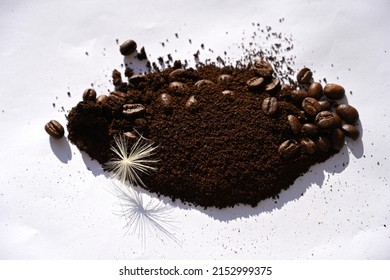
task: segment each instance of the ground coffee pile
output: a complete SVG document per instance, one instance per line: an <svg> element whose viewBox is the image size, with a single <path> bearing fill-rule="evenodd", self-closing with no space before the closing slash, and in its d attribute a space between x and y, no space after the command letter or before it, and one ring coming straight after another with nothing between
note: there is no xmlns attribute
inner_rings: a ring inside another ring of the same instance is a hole
<svg viewBox="0 0 390 280"><path fill-rule="evenodd" d="M173 66L160 71L151 71L143 75L134 75L130 69L126 69L125 75L129 81L123 82L121 73L114 69L113 76L114 90L107 96L99 96L96 100L96 94L91 90L84 92L84 100L78 103L68 115L68 139L92 158L103 164L115 156L110 149L111 145L115 145L113 138L117 135L127 135L128 141L133 142L141 135L158 145L155 156L157 171L141 177L147 190L186 202L207 207L214 206L220 208L242 203L254 206L264 199L277 196L281 190L286 189L315 163L323 162L342 148L337 142L344 141L344 135L335 135L334 131L339 131L332 123L332 128L323 129L318 133L306 132L300 127L305 123L316 124L315 115L306 113L301 101L308 96L307 90L298 90L295 85L282 85L275 72L265 73L268 64L264 61L265 70L254 63L234 67L199 64L195 69L182 67L180 62L176 61ZM309 138L309 143L317 143L311 151L300 144ZM125 104L132 104L130 113L124 114ZM291 114L298 120L298 131L294 124ZM304 81L301 89L307 89L308 82ZM334 102L326 99L328 104L334 108ZM324 100L323 93L315 98ZM286 140L290 141L284 146Z"/></svg>

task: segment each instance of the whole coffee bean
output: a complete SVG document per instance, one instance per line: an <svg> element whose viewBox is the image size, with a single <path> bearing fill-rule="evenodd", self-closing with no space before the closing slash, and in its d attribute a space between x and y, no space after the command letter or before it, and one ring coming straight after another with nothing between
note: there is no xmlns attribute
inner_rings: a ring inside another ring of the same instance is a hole
<svg viewBox="0 0 390 280"><path fill-rule="evenodd" d="M95 90L90 88L91 89L86 89L83 94L82 99L83 97L83 101L91 101L95 102L96 100L96 95L97 95Z"/></svg>
<svg viewBox="0 0 390 280"><path fill-rule="evenodd" d="M141 104L124 104L122 114L125 116L133 116L141 113L145 111L145 107Z"/></svg>
<svg viewBox="0 0 390 280"><path fill-rule="evenodd" d="M133 85L137 86L139 83L147 81L146 80L146 75L140 74L138 75L134 75L132 76L128 79L129 83L133 84Z"/></svg>
<svg viewBox="0 0 390 280"><path fill-rule="evenodd" d="M125 103L127 94L117 90L113 92L111 92L110 97L110 99L116 102L117 103L121 104Z"/></svg>
<svg viewBox="0 0 390 280"><path fill-rule="evenodd" d="M166 93L162 93L159 97L159 99L161 103L164 107L171 107L173 102L173 98L170 94Z"/></svg>
<svg viewBox="0 0 390 280"><path fill-rule="evenodd" d="M296 116L292 115L288 115L287 118L289 124L291 129L294 134L299 134L301 132L301 128L302 128L301 124L299 120Z"/></svg>
<svg viewBox="0 0 390 280"><path fill-rule="evenodd" d="M210 86L215 85L212 81L205 79L204 79L197 81L195 84L195 86L199 89L205 86Z"/></svg>
<svg viewBox="0 0 390 280"><path fill-rule="evenodd" d="M311 81L312 77L312 73L310 69L308 68L303 68L298 72L297 77L297 79L298 83L303 84L307 84Z"/></svg>
<svg viewBox="0 0 390 280"><path fill-rule="evenodd" d="M120 45L120 53L125 56L132 54L137 48L137 45L135 41L133 40L128 40L126 41Z"/></svg>
<svg viewBox="0 0 390 280"><path fill-rule="evenodd" d="M276 79L273 79L270 83L266 85L265 90L267 92L272 93L270 92L275 92L279 90L280 90L281 86L280 84L280 80L275 78Z"/></svg>
<svg viewBox="0 0 390 280"><path fill-rule="evenodd" d="M45 127L46 132L52 137L56 139L61 139L64 135L64 128L59 122L55 120L52 120L46 124Z"/></svg>
<svg viewBox="0 0 390 280"><path fill-rule="evenodd" d="M335 126L335 119L333 113L329 111L322 111L318 113L315 118L315 121L319 128L326 129L326 128L330 128Z"/></svg>
<svg viewBox="0 0 390 280"><path fill-rule="evenodd" d="M335 150L339 151L344 146L345 140L345 135L342 129L338 128L336 129L334 129L331 134L331 138L332 148Z"/></svg>
<svg viewBox="0 0 390 280"><path fill-rule="evenodd" d="M169 84L169 88L172 90L175 90L177 92L183 92L186 88L185 84L184 84L180 82L173 82Z"/></svg>
<svg viewBox="0 0 390 280"><path fill-rule="evenodd" d="M310 123L306 123L302 125L302 130L301 130L303 135L311 137L315 137L318 136L318 127L314 124Z"/></svg>
<svg viewBox="0 0 390 280"><path fill-rule="evenodd" d="M334 125L336 128L340 128L342 125L342 121L338 114L334 112L333 111L333 116L335 121L335 125Z"/></svg>
<svg viewBox="0 0 390 280"><path fill-rule="evenodd" d="M259 60L254 63L254 69L258 75L259 75L263 77L270 77L272 76L274 71L273 68L271 64L264 60Z"/></svg>
<svg viewBox="0 0 390 280"><path fill-rule="evenodd" d="M276 98L274 97L268 97L264 99L262 103L262 110L264 114L268 115L272 115L277 111L278 107L278 102Z"/></svg>
<svg viewBox="0 0 390 280"><path fill-rule="evenodd" d="M184 75L185 71L184 69L178 68L180 69L176 69L172 71L169 75L171 78L176 78L181 76Z"/></svg>
<svg viewBox="0 0 390 280"><path fill-rule="evenodd" d="M317 146L317 147L320 151L325 152L329 151L332 145L330 139L326 137L322 135L323 136L319 136L317 140L315 142Z"/></svg>
<svg viewBox="0 0 390 280"><path fill-rule="evenodd" d="M342 125L342 130L344 131L345 135L353 139L353 140L357 140L358 139L360 135L360 131L359 130L356 126L349 124L346 124Z"/></svg>
<svg viewBox="0 0 390 280"><path fill-rule="evenodd" d="M113 85L118 86L122 83L122 79L121 74L118 70L114 69L112 73Z"/></svg>
<svg viewBox="0 0 390 280"><path fill-rule="evenodd" d="M323 88L321 84L317 82L314 82L309 86L308 91L308 97L312 97L318 100L322 97L323 93Z"/></svg>
<svg viewBox="0 0 390 280"><path fill-rule="evenodd" d="M233 79L232 75L226 74L222 74L224 75L220 75L218 78L218 81L223 84L227 84L232 82L233 80Z"/></svg>
<svg viewBox="0 0 390 280"><path fill-rule="evenodd" d="M353 124L357 122L359 118L359 115L357 110L353 106L346 104L342 104L336 107L336 112L340 117L343 120L348 123Z"/></svg>
<svg viewBox="0 0 390 280"><path fill-rule="evenodd" d="M302 152L306 154L314 154L316 152L317 146L314 141L308 138L302 138L300 143Z"/></svg>
<svg viewBox="0 0 390 280"><path fill-rule="evenodd" d="M290 139L285 141L279 146L278 151L279 155L283 158L289 158L293 156L298 152L299 148L299 146L296 140Z"/></svg>
<svg viewBox="0 0 390 280"><path fill-rule="evenodd" d="M314 98L310 97L306 97L302 102L302 107L305 112L309 115L311 116L315 116L321 111L321 107L317 100Z"/></svg>
<svg viewBox="0 0 390 280"><path fill-rule="evenodd" d="M334 103L329 100L321 100L319 101L318 101L321 107L321 111L330 111L333 105L333 104Z"/></svg>
<svg viewBox="0 0 390 280"><path fill-rule="evenodd" d="M101 95L97 97L96 102L99 106L100 105L107 102L109 99L110 98L106 95Z"/></svg>
<svg viewBox="0 0 390 280"><path fill-rule="evenodd" d="M341 86L337 84L328 84L324 86L323 92L325 96L331 99L337 100L343 98L345 93L345 89Z"/></svg>
<svg viewBox="0 0 390 280"><path fill-rule="evenodd" d="M289 92L289 96L294 103L297 104L301 104L303 100L307 97L308 97L308 95L306 91L302 89L297 89Z"/></svg>
<svg viewBox="0 0 390 280"><path fill-rule="evenodd" d="M247 81L247 85L250 90L256 90L260 89L264 86L265 82L264 78L260 77L253 77Z"/></svg>
<svg viewBox="0 0 390 280"><path fill-rule="evenodd" d="M235 95L235 92L231 90L226 90L222 91L223 96L224 95L228 95L233 96Z"/></svg>
<svg viewBox="0 0 390 280"><path fill-rule="evenodd" d="M192 97L191 95L187 101L186 100L185 107L187 109L192 109L197 103L197 101L194 95L192 95Z"/></svg>

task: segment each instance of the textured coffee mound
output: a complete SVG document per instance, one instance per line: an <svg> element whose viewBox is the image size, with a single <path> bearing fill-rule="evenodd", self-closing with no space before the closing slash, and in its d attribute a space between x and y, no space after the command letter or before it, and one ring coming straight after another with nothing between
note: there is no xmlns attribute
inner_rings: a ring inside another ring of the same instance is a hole
<svg viewBox="0 0 390 280"><path fill-rule="evenodd" d="M301 139L307 139L304 132L293 130L288 120L288 115L295 115L300 124L315 123L315 117L304 112L301 103L307 91L298 91L288 86L251 88L246 84L249 79L261 76L250 64L244 67L218 67L214 65L204 65L194 69L184 69L178 70L170 67L160 72L153 72L139 76L131 76L128 83L122 82L120 74L115 70L113 74L116 90L102 101L81 101L68 115L69 140L102 164L114 156L110 149L115 135L131 132L136 136L139 134L159 145L155 156L157 171L148 175L143 175L142 179L149 191L205 207L213 206L221 208L241 203L254 206L264 199L277 196L280 191L287 188L314 164L325 161L340 149L334 142L345 141L332 136L337 127L321 130L320 134L311 136L312 141L317 142L326 139L325 144L335 144L317 146L314 153L307 153L301 143ZM268 116L262 107L264 99L271 96L277 99L277 111ZM144 106L145 110L134 114L123 115L123 104L136 104ZM296 140L295 150L290 154L281 154L279 146L287 140ZM276 81L271 77L263 79L268 85ZM136 139L129 138L130 143ZM300 97L297 92L304 93ZM209 82L199 82L205 79Z"/></svg>

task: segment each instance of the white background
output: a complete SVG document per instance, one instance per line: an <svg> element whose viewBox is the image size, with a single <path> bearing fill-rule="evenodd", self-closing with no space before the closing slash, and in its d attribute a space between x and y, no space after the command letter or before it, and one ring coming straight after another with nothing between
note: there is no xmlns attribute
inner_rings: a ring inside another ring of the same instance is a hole
<svg viewBox="0 0 390 280"><path fill-rule="evenodd" d="M390 230L389 148L390 36L390 1L154 1L34 1L0 0L0 129L1 133L0 194L0 258L5 259L390 259ZM345 86L349 103L359 109L363 139L354 142L349 141L339 154L326 162L315 166L276 200L271 199L261 202L257 207L241 206L222 210L193 207L138 191L146 208L130 208L140 215L142 210L167 231L158 230L150 220L145 219L126 227L126 221L115 213L127 209L119 207L113 183L98 165L65 139L58 141L50 140L43 128L47 120L56 119L66 125L65 113L81 99L82 92L92 84L99 94L113 88L109 82L111 71L115 68L122 70L123 57L119 54L116 39L120 42L132 38L145 48L152 62L160 55L172 54L174 58L189 59L193 64L193 55L203 43L215 52L201 52L214 58L227 49L230 57L239 59L241 54L235 46L241 43L244 31L253 31L252 22L272 26L273 30L293 36L296 70L306 65L315 71L315 78L339 83ZM153 213L147 203L159 206Z"/></svg>

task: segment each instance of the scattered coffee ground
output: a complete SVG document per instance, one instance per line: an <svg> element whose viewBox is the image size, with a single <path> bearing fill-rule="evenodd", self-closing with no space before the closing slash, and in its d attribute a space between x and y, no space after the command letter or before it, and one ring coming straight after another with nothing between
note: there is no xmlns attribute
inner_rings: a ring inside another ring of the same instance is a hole
<svg viewBox="0 0 390 280"><path fill-rule="evenodd" d="M324 161L339 151L344 144L344 135L357 139L359 132L354 125L358 117L356 109L349 105L338 105L336 101L344 96L344 90L340 85L329 84L324 91L320 83L313 83L311 70L305 67L297 74L298 82L290 80L288 85L281 82L287 75L279 77L280 68L263 59L234 66L217 66L213 64L198 64L196 69L185 68L178 62L172 67L135 76L130 69L126 71L127 82L123 82L119 71L114 70L115 90L108 95L96 96L92 89L86 90L83 99L68 115L68 139L92 158L103 164L115 156L110 148L114 143L114 136L123 134L128 136L128 141L133 144L140 135L159 145L155 156L157 172L141 176L147 190L197 205L222 208L241 203L256 206L261 200L277 196L281 190L286 189L315 163Z"/></svg>

